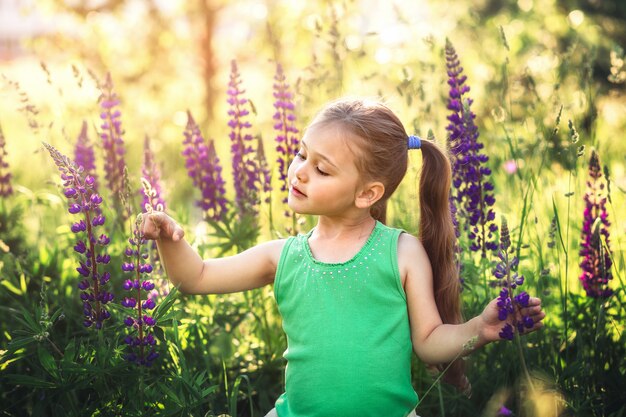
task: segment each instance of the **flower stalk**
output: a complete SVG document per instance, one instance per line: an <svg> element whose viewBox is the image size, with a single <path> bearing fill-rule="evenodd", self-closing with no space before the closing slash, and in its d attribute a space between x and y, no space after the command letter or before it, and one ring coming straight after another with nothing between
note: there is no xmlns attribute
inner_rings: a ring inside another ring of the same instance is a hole
<svg viewBox="0 0 626 417"><path fill-rule="evenodd" d="M452 166L452 178L453 190L451 194L451 204L456 206L454 222L457 228L461 225L471 242L470 249L475 252L480 251L484 259L488 250L493 251L498 249L496 238L497 227L493 207L495 203L494 187L488 178L492 171L486 165L489 159L487 155L481 152L484 145L478 141L479 133L474 120L476 116L471 110L472 99L467 96L471 88L466 84L467 76L463 75L463 68L456 52L450 41L446 40L445 48L448 83L450 87L447 107L451 112L448 117L449 123L446 129L449 133L449 144ZM463 223L458 220L459 214L463 216ZM461 231L457 230L457 235L460 236Z"/></svg>
<svg viewBox="0 0 626 417"><path fill-rule="evenodd" d="M144 156L142 168L142 184L141 193L143 200L142 207L144 212L149 212L149 210L161 211L165 211L165 201L162 195L162 190L160 180L160 172L154 157L154 155L150 147L150 139L146 134L144 141Z"/></svg>
<svg viewBox="0 0 626 417"><path fill-rule="evenodd" d="M11 183L12 174L9 169L8 158L8 154L6 150L6 140L0 125L0 197L8 197L13 193L13 189Z"/></svg>
<svg viewBox="0 0 626 417"><path fill-rule="evenodd" d="M606 207L607 198L598 155L594 149L591 155L589 166L589 178L587 182L587 191L584 196L585 208L583 214L583 222L581 236L581 246L579 254L583 258L580 264L582 272L579 278L588 297L604 299L610 297L614 292L608 287L612 277L611 267L612 263L609 229L610 224Z"/></svg>
<svg viewBox="0 0 626 417"><path fill-rule="evenodd" d="M94 180L93 190L98 190L98 184L96 170L94 151L93 147L89 140L88 133L88 126L87 122L83 120L81 130L76 142L74 150L74 160L77 165L83 167L86 175L90 175Z"/></svg>
<svg viewBox="0 0 626 417"><path fill-rule="evenodd" d="M128 293L121 302L122 306L131 310L123 322L131 331L124 340L130 350L123 356L126 360L141 366L151 366L153 362L160 355L155 351L156 341L152 329L156 323L154 318L148 313L156 307L156 301L148 296L155 286L148 278L153 269L148 260L149 254L145 247L146 241L140 231L142 215L139 215L132 229L133 236L128 239L129 246L124 250L127 261L122 264L122 271L132 276L124 282L123 287Z"/></svg>
<svg viewBox="0 0 626 417"><path fill-rule="evenodd" d="M282 201L285 205L287 204L289 187L288 178L288 169L299 147L298 130L295 125L296 118L294 113L295 107L293 100L294 96L286 79L282 66L278 63L274 79L273 90L275 112L273 116L277 157L277 162L280 185L280 190L283 194ZM284 216L293 218L295 224L295 214L285 209Z"/></svg>
<svg viewBox="0 0 626 417"><path fill-rule="evenodd" d="M228 114L230 118L228 125L230 129L229 137L231 141L232 168L235 193L235 204L238 214L242 217L249 216L256 217L259 200L260 186L262 181L259 163L256 159L257 155L253 145L254 137L249 131L252 126L248 119L252 104L244 95L246 91L240 87L242 83L236 62L232 60L230 78L227 93L228 97L227 101L229 105Z"/></svg>
<svg viewBox="0 0 626 417"><path fill-rule="evenodd" d="M192 180L195 187L200 190L201 198L195 202L203 211L203 218L218 221L223 220L227 211L227 201L225 197L225 183L222 176L222 167L216 152L213 140L207 142L202 135L199 127L188 110L188 119L186 128L184 134L184 140L183 144L185 147L182 154L185 158L185 164L189 176Z"/></svg>
<svg viewBox="0 0 626 417"><path fill-rule="evenodd" d="M47 149L61 173L65 195L69 202L68 213L78 215L82 218L71 225L71 230L79 239L74 247L74 251L80 255L79 266L76 270L83 279L79 282L78 287L81 291L80 297L83 303L84 326L101 329L105 320L110 319L110 313L105 306L114 299L114 295L106 290L105 286L110 279L110 273L98 271L98 264L103 266L109 263L111 258L106 252L106 246L110 243L110 239L104 232L97 237L97 229L105 224L105 218L100 208L103 199L94 189L95 179L86 173L82 166L78 166L71 160L49 144L44 143L44 147Z"/></svg>
<svg viewBox="0 0 626 417"><path fill-rule="evenodd" d="M515 294L516 290L524 283L524 276L516 272L519 262L518 258L512 254L510 235L506 219L503 216L500 229L501 234L498 255L499 260L496 265L493 274L499 282L501 289L497 301L499 320L505 322L499 334L502 339L513 340L515 333L522 334L526 331L534 326L534 320L528 315L522 313L522 309L529 306L530 297L526 290Z"/></svg>
<svg viewBox="0 0 626 417"><path fill-rule="evenodd" d="M124 156L126 152L123 137L123 131L121 123L121 112L116 107L121 103L113 88L113 83L110 73L107 73L105 84L101 87L102 93L99 100L101 108L101 129L100 136L102 143L105 156L104 161L104 169L107 185L112 194L117 210L121 215L123 224L128 218L129 213L122 209L123 205L120 200L120 195L124 189L124 168L126 167Z"/></svg>

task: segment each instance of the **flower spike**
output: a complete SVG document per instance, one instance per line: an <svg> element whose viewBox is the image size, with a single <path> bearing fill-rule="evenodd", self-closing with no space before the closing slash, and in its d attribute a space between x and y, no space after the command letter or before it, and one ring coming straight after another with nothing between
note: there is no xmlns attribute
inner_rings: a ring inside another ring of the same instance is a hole
<svg viewBox="0 0 626 417"><path fill-rule="evenodd" d="M64 194L69 200L68 212L73 215L77 215L81 218L72 224L71 231L77 235L77 242L73 249L79 256L79 266L75 269L80 274L78 287L81 291L80 296L83 304L84 326L101 329L105 321L110 317L110 313L105 306L114 299L114 295L104 289L111 276L110 273L99 269L100 264L104 270L104 265L108 264L111 258L106 252L106 247L111 240L104 233L98 236L97 229L105 224L105 217L102 213L100 206L103 201L94 188L95 182L94 178L85 173L85 168L77 165L51 145L43 143L57 165L63 180Z"/></svg>

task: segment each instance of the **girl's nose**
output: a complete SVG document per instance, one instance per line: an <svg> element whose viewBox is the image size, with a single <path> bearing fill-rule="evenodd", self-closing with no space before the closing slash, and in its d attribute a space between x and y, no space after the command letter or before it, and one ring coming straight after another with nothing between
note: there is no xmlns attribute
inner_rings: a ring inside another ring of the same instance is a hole
<svg viewBox="0 0 626 417"><path fill-rule="evenodd" d="M302 182L306 180L306 175L305 171L304 164L303 164L298 167L297 167L295 171L295 175L296 179L300 182Z"/></svg>

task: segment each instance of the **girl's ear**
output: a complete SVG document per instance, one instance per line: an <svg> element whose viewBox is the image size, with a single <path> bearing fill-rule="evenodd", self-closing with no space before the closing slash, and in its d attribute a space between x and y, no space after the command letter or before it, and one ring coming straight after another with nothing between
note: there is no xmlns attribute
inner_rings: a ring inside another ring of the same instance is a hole
<svg viewBox="0 0 626 417"><path fill-rule="evenodd" d="M385 190L384 185L379 181L367 183L356 195L355 203L358 208L368 208L372 206L379 200L383 197Z"/></svg>

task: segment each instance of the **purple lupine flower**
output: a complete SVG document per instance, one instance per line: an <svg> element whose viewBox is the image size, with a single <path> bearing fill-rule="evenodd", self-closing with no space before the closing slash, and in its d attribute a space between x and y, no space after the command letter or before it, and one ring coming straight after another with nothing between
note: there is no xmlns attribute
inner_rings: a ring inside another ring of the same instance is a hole
<svg viewBox="0 0 626 417"><path fill-rule="evenodd" d="M153 289L154 287L148 276L152 270L151 264L145 262L148 255L146 251L146 240L140 232L141 216L139 216L132 230L133 236L128 239L129 245L125 251L128 261L124 262L122 268L123 272L132 274L131 279L124 281L123 288L128 291L128 295L122 301L122 306L132 310L125 319L124 323L129 329L131 333L124 340L129 347L124 357L128 361L141 366L151 366L153 362L159 355L155 350L156 340L153 335L152 330L156 322L149 312L157 306L154 299L148 297L148 288Z"/></svg>
<svg viewBox="0 0 626 417"><path fill-rule="evenodd" d="M8 156L6 149L6 143L4 135L0 125L0 197L7 197L13 193L13 189L11 183L12 173L9 171Z"/></svg>
<svg viewBox="0 0 626 417"><path fill-rule="evenodd" d="M160 180L160 172L151 149L149 137L146 134L144 142L144 157L142 169L142 182L143 186L141 192L143 199L142 207L144 212L148 212L148 205L152 210L159 211L165 211L165 202L162 195Z"/></svg>
<svg viewBox="0 0 626 417"><path fill-rule="evenodd" d="M296 118L294 113L295 107L293 100L293 94L290 90L282 66L278 63L273 86L274 91L273 95L275 99L274 105L275 111L273 117L276 134L275 140L277 144L276 147L280 186L281 191L284 194L282 200L285 205L287 204L289 187L288 180L288 169L299 147L299 139L297 135L299 132L295 125ZM289 217L292 215L289 211L285 211L285 216Z"/></svg>
<svg viewBox="0 0 626 417"><path fill-rule="evenodd" d="M83 167L86 175L88 175L94 179L93 189L98 191L94 151L92 144L89 140L88 135L88 125L86 121L83 121L80 134L77 139L74 150L74 162L79 166Z"/></svg>
<svg viewBox="0 0 626 417"><path fill-rule="evenodd" d="M119 197L124 189L125 149L124 141L122 136L124 132L121 125L121 112L117 108L120 102L119 98L113 89L113 85L110 73L107 73L105 83L101 87L102 93L99 100L102 111L100 117L102 121L100 126L101 130L100 136L102 140L103 149L105 154L104 163L105 178L109 189L114 197L119 209L122 207ZM127 216L126 210L118 210L123 216Z"/></svg>
<svg viewBox="0 0 626 417"><path fill-rule="evenodd" d="M589 166L589 178L587 182L587 191L584 196L585 206L583 218L580 255L583 259L581 263L582 273L579 278L588 297L599 298L606 298L612 295L613 291L609 288L609 283L612 278L611 266L612 267L610 242L608 213L605 206L607 198L598 155L594 150L591 155Z"/></svg>
<svg viewBox="0 0 626 417"><path fill-rule="evenodd" d="M92 176L86 175L84 168L76 164L49 144L43 144L53 158L61 174L65 194L69 201L69 213L82 216L80 220L72 224L71 231L81 237L74 247L74 251L79 254L79 265L76 270L82 278L77 287L81 290L80 297L83 302L84 326L101 329L105 320L111 316L105 305L113 300L113 294L105 290L104 286L110 280L110 273L98 270L98 266L108 264L111 258L106 252L106 247L111 240L103 233L97 238L96 228L104 225L105 219L101 212L100 206L102 199L94 189L95 182ZM75 210L78 205L80 210Z"/></svg>
<svg viewBox="0 0 626 417"><path fill-rule="evenodd" d="M463 227L472 243L470 247L471 251L481 251L484 258L487 250L497 250L496 235L495 213L492 208L495 202L493 184L488 180L491 170L485 166L489 158L480 152L484 145L478 141L479 133L474 121L475 115L470 108L473 100L466 96L470 89L466 84L466 76L462 75L463 69L451 41L447 40L445 48L449 90L448 108L452 113L447 117L450 122L446 129L449 133L449 144L452 163L452 177L453 191L451 195L451 199L457 208L456 215L463 214L465 222ZM459 221L458 216L455 221L458 226Z"/></svg>
<svg viewBox="0 0 626 417"><path fill-rule="evenodd" d="M214 220L220 220L224 218L227 210L227 201L225 197L225 183L222 176L222 168L212 139L207 143L202 135L199 127L193 118L188 110L188 120L184 135L185 138L183 143L185 147L182 154L186 159L186 167L195 187L201 191L201 198L195 202L203 211L203 217Z"/></svg>
<svg viewBox="0 0 626 417"><path fill-rule="evenodd" d="M524 291L515 294L517 288L524 283L524 277L516 272L519 262L517 258L511 254L511 243L509 231L506 219L502 217L502 223L500 229L500 242L498 254L499 261L494 268L493 274L500 285L501 289L497 299L498 315L499 320L506 321L499 334L502 339L512 340L515 333L521 334L534 326L534 322L528 315L521 314L521 310L529 305L530 296Z"/></svg>
<svg viewBox="0 0 626 417"><path fill-rule="evenodd" d="M511 410L504 406L501 406L499 410L497 415L500 416L512 416L513 414L513 412Z"/></svg>
<svg viewBox="0 0 626 417"><path fill-rule="evenodd" d="M241 89L241 81L236 62L232 59L231 64L230 80L227 89L229 107L228 114L230 118L228 124L230 132L233 177L235 192L235 203L239 215L255 215L258 202L259 186L261 182L258 161L256 161L256 153L252 145L255 138L248 132L252 125L246 119L250 112L251 104L248 99L243 96L245 90Z"/></svg>

